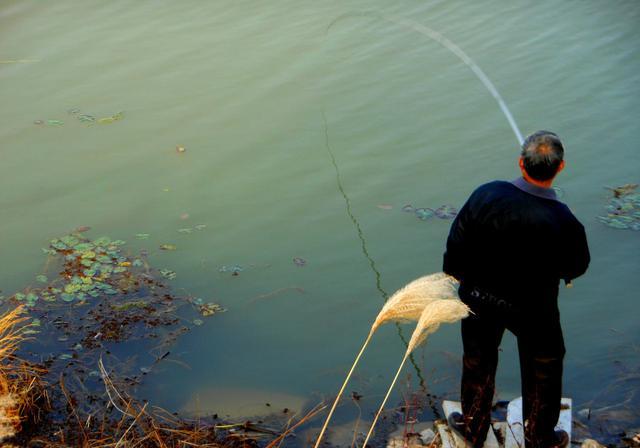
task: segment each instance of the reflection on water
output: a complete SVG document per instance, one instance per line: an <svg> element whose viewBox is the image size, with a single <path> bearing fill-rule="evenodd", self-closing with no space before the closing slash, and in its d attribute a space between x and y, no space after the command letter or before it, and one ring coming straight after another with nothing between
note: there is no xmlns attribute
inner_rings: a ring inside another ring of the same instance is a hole
<svg viewBox="0 0 640 448"><path fill-rule="evenodd" d="M450 221L431 217L445 203L440 213L450 217L479 183L517 177L515 127L506 117L503 103L524 133L545 128L558 132L567 144L567 167L559 180L566 202L585 225L594 260L588 274L561 292L560 303L567 347L565 391L579 407L592 402L610 368L611 327L618 331L617 344L630 345L638 341L636 297L639 244L636 233L609 228L595 218L606 213L610 223L624 222L607 208L611 193L602 188L638 182L636 157L640 34L637 29L640 10L633 1L602 9L595 1L561 6L549 1L510 7L438 1L409 5L368 2L306 4L284 1L259 6L250 2L136 4L35 3L12 1L0 4L0 135L2 139L0 288L5 297L23 289L40 269L42 243L83 225L126 242L134 253L147 249L149 262L163 271L174 290L220 304L229 311L195 328L176 343L173 353L190 368L159 364L139 392L175 410L200 390L257 389L313 398L334 394L341 376L316 374L349 363L387 294L412 279L441 269L441 256ZM457 328L440 332L404 373L436 394L456 393L459 371L441 352L461 353ZM411 330L400 327L381 331L359 370L370 381L365 391L372 397L384 389L404 348L397 334ZM498 377L500 399L520 394L515 341L506 337ZM501 95L495 96L462 57L418 30L433 30L464 51ZM616 387L605 394L624 403L625 395ZM411 203L416 220L399 211ZM521 24L543 24L531 30Z"/></svg>

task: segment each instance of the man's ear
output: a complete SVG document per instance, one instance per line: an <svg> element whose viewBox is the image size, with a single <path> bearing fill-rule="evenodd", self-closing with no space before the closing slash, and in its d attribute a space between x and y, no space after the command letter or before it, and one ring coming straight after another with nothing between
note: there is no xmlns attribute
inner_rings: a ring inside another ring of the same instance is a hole
<svg viewBox="0 0 640 448"><path fill-rule="evenodd" d="M565 163L564 160L562 160L559 165L556 174L560 173L565 167Z"/></svg>
<svg viewBox="0 0 640 448"><path fill-rule="evenodd" d="M523 161L522 155L519 159L518 164L520 168L523 173L525 172L524 163L524 159Z"/></svg>

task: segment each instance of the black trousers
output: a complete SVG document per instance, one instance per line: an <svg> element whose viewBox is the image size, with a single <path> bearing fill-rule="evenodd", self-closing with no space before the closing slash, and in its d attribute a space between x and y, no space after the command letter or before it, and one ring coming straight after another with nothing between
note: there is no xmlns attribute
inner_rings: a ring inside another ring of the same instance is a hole
<svg viewBox="0 0 640 448"><path fill-rule="evenodd" d="M554 429L559 417L562 391L562 372L565 349L557 304L557 296L543 302L551 305L535 307L528 304L525 309L516 308L508 303L476 288L460 287L459 295L474 313L462 321L462 337L464 350L461 395L463 415L467 424L467 439L476 447L482 447L491 422L490 415L495 387L495 377L498 361L498 350L505 328L517 337L520 365L523 402L523 417L525 421L525 442L527 447L542 448L552 445Z"/></svg>

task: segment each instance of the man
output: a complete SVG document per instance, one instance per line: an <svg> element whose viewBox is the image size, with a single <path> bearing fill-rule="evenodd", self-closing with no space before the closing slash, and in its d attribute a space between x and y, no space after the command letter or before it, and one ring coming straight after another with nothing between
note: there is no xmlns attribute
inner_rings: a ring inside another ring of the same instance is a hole
<svg viewBox="0 0 640 448"><path fill-rule="evenodd" d="M553 431L559 417L562 388L562 366L565 350L557 303L559 283L562 278L568 284L587 270L590 259L584 228L565 205L557 200L555 192L551 187L555 177L564 167L564 149L558 135L547 131L538 131L528 137L523 144L519 161L522 177L512 182L494 181L481 186L474 191L453 222L447 242L443 270L460 281L459 296L475 313L462 321L462 335L464 351L461 392L462 414L454 413L448 423L474 447L481 447L488 433L498 357L498 348L505 329L510 330L517 338L520 362L526 447L564 447L569 441L565 431Z"/></svg>

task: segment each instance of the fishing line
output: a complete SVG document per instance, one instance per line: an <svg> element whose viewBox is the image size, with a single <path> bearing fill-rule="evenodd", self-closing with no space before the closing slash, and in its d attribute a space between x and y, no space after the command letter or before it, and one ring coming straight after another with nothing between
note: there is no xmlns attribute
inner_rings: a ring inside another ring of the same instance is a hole
<svg viewBox="0 0 640 448"><path fill-rule="evenodd" d="M339 16L330 23L326 30L327 35L333 25L343 19L354 16L372 16L394 24L408 28L435 41L440 44L459 58L463 63L469 67L497 102L500 108L508 122L520 146L523 143L524 139L514 118L504 100L490 79L475 62L470 56L469 56L456 44L437 31L431 28L409 19L385 15L374 12L351 12Z"/></svg>
<svg viewBox="0 0 640 448"><path fill-rule="evenodd" d="M506 103L493 83L480 67L459 46L437 31L427 26L408 19L380 14L375 12L350 12L337 17L326 28L327 36L332 26L341 20L355 16L372 16L380 19L412 30L440 44L460 59L476 76L497 102L501 110L508 122L520 146L524 140L517 124ZM367 259L376 279L376 287L386 302L388 295L381 285L381 276L374 261L367 250L366 243L362 229L357 219L352 212L351 202L343 187L338 165L329 143L328 127L325 113L323 112L325 139L325 145L335 170L338 188L345 202L347 214L355 227L361 244L362 251ZM419 378L422 389L426 392L426 383L419 367L411 354L410 360ZM435 415L439 417L439 412L431 394L427 394L430 406ZM400 325L396 323L399 336L405 346L409 346L402 332Z"/></svg>
<svg viewBox="0 0 640 448"><path fill-rule="evenodd" d="M376 288L380 293L385 302L389 297L388 293L382 288L381 281L381 275L375 263L368 250L362 229L357 219L353 213L351 205L351 201L346 192L342 183L340 171L334 154L330 146L329 137L328 125L325 113L323 109L322 114L324 124L325 146L335 171L337 186L344 200L347 214L355 227L361 246L362 251L369 263L371 269L374 273L376 280ZM421 371L412 354L408 357L416 372L421 385L426 391L426 383ZM405 346L408 347L408 342L405 337L399 324L395 323L400 338Z"/></svg>

